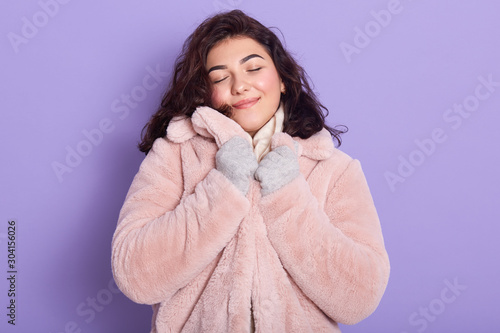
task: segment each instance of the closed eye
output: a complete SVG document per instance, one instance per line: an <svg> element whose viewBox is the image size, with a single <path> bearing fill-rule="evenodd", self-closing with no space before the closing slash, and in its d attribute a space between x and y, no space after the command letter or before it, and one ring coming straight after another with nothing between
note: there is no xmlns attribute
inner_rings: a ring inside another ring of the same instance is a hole
<svg viewBox="0 0 500 333"><path fill-rule="evenodd" d="M224 78L217 81L214 81L214 83L218 83L224 81L227 77Z"/></svg>
<svg viewBox="0 0 500 333"><path fill-rule="evenodd" d="M254 72L258 71L262 69L262 67L258 67L260 68L254 68L256 69L247 70L250 72ZM227 77L224 78L213 82L215 83L213 84L219 83L225 80Z"/></svg>

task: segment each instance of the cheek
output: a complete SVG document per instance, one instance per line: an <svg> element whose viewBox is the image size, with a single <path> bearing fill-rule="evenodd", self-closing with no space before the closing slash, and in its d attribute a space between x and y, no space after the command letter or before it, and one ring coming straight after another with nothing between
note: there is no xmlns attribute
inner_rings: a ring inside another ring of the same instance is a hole
<svg viewBox="0 0 500 333"><path fill-rule="evenodd" d="M261 91L264 91L268 93L273 93L275 90L280 89L280 82L277 73L269 72L267 72L258 79L260 80L256 83Z"/></svg>
<svg viewBox="0 0 500 333"><path fill-rule="evenodd" d="M212 105L219 107L224 103L224 98L222 92L216 88L214 88L212 92L211 99Z"/></svg>

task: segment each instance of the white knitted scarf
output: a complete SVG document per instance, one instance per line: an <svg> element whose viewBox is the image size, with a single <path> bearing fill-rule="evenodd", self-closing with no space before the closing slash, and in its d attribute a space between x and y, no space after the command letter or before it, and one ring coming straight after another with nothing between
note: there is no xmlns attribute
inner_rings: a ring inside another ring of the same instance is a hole
<svg viewBox="0 0 500 333"><path fill-rule="evenodd" d="M283 127L284 115L283 105L281 102L278 109L270 120L254 134L253 138L248 134L247 138L254 148L254 152L256 156L258 162L269 152L270 148L271 139L274 134L282 131Z"/></svg>

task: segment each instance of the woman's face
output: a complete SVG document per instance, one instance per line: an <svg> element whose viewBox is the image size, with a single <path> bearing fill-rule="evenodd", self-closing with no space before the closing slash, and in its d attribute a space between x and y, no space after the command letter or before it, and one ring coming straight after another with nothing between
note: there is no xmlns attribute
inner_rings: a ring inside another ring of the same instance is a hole
<svg viewBox="0 0 500 333"><path fill-rule="evenodd" d="M208 53L206 68L213 86L212 103L217 109L226 104L232 107L232 113L231 118L237 122L246 132L253 136L274 114L279 106L281 94L285 88L270 56L264 47L254 40L247 37L241 37L227 39L215 45Z"/></svg>

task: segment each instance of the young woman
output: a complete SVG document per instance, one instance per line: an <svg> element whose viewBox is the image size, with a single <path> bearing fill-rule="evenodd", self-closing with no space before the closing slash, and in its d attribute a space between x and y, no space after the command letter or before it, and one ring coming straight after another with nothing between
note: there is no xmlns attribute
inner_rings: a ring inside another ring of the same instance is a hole
<svg viewBox="0 0 500 333"><path fill-rule="evenodd" d="M389 263L376 210L359 162L334 147L332 137L340 144L341 131L327 127L321 105L308 84L305 73L284 48L274 33L242 12L237 10L209 17L189 36L177 61L171 83L159 109L146 126L140 148L147 155L133 181L122 208L112 244L113 274L120 289L134 302L153 305L152 332L340 332L337 323L354 324L371 314L378 305L388 282Z"/></svg>

